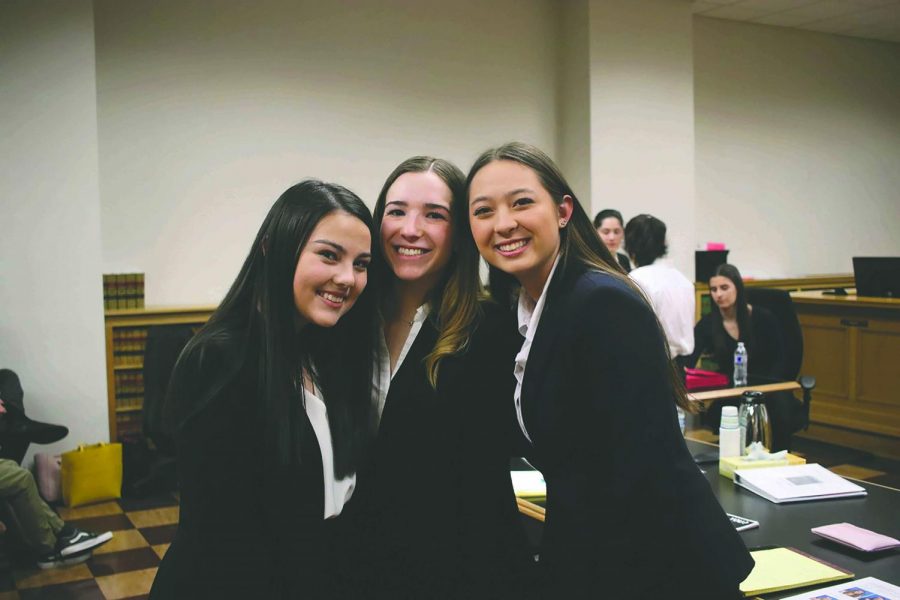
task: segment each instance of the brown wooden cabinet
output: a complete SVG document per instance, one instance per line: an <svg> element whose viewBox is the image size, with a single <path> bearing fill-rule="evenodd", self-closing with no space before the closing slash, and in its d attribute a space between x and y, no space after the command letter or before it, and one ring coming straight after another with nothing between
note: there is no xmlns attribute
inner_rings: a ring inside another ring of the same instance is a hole
<svg viewBox="0 0 900 600"><path fill-rule="evenodd" d="M819 292L797 292L792 295L804 335L804 358L801 373L816 376L817 384L812 401L810 437L857 447L884 455L900 458L900 300L895 299L848 296L826 296Z"/></svg>
<svg viewBox="0 0 900 600"><path fill-rule="evenodd" d="M200 307L172 307L108 310L105 314L106 353L109 425L110 440L119 441L125 436L140 433L142 421L143 395L143 360L148 328L159 325L188 324L203 325L216 307Z"/></svg>

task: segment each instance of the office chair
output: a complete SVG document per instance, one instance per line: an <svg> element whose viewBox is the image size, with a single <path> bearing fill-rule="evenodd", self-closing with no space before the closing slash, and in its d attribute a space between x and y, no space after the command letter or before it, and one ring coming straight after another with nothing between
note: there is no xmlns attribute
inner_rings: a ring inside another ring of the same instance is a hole
<svg viewBox="0 0 900 600"><path fill-rule="evenodd" d="M138 458L131 467L145 475L137 479L133 478L129 490L132 494L141 496L158 491L167 491L175 488L176 476L175 443L171 433L164 425L164 405L169 381L180 353L194 333L192 325L167 325L149 327L143 367L144 393L142 429L143 439L139 446L133 451L133 455L149 457L142 469Z"/></svg>
<svg viewBox="0 0 900 600"><path fill-rule="evenodd" d="M790 439L794 432L808 429L811 395L816 383L815 377L799 374L803 356L803 339L802 332L790 294L786 291L777 289L754 287L748 287L746 290L748 303L753 306L761 306L769 310L775 317L780 325L784 346L785 359L782 372L774 375L781 381L799 381L802 391L802 404L792 414L786 430L787 449L790 449Z"/></svg>

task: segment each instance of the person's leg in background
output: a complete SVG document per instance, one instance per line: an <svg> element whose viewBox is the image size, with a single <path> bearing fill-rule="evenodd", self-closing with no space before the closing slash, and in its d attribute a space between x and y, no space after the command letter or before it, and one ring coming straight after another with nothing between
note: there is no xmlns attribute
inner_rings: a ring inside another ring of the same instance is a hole
<svg viewBox="0 0 900 600"><path fill-rule="evenodd" d="M0 459L0 499L8 505L11 516L23 541L36 554L38 567L50 568L87 561L94 548L110 540L112 536L111 531L99 535L83 531L65 523L40 497L32 474L11 460Z"/></svg>
<svg viewBox="0 0 900 600"><path fill-rule="evenodd" d="M39 557L51 553L56 549L57 535L66 524L41 498L32 474L11 460L0 459L0 498L8 503L22 539Z"/></svg>

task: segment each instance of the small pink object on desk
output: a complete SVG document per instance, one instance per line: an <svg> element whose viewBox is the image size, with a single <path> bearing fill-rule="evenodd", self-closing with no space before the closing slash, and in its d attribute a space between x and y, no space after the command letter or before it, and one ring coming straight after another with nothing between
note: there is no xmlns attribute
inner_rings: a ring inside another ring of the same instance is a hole
<svg viewBox="0 0 900 600"><path fill-rule="evenodd" d="M716 372L690 368L685 368L686 376L686 381L685 386L688 391L697 391L725 387L729 385L729 380L727 376Z"/></svg>
<svg viewBox="0 0 900 600"><path fill-rule="evenodd" d="M706 251L723 251L727 249L724 243L714 242L707 242L706 247Z"/></svg>
<svg viewBox="0 0 900 600"><path fill-rule="evenodd" d="M895 539L848 523L835 524L812 528L811 532L825 538L865 552L873 552L900 547L900 540Z"/></svg>

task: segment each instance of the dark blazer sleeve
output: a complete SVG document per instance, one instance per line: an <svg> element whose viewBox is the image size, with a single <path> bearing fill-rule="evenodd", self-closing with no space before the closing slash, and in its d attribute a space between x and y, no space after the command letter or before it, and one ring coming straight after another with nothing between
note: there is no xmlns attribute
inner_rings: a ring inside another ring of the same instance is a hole
<svg viewBox="0 0 900 600"><path fill-rule="evenodd" d="M442 404L453 407L461 418L456 452L459 472L457 540L459 551L456 598L529 598L531 563L528 543L516 503L509 473L509 459L518 450L516 443L519 439L513 401L516 382L513 374L516 355L524 339L518 334L514 315L494 304L484 306L485 314L471 338L466 353L447 365L447 377L437 386Z"/></svg>
<svg viewBox="0 0 900 600"><path fill-rule="evenodd" d="M616 577L637 578L649 589L668 580L674 582L697 569L713 574L708 581L711 589L735 590L752 565L743 545L690 456L678 424L665 340L650 307L632 290L618 281L575 294L581 299L571 307L572 318L565 334L573 340L570 377L578 384L570 387L588 411L568 433L581 440L578 459L569 461L573 472L560 475L574 489L581 488L583 492L573 505L562 507L570 512L571 531L564 533L579 541L577 551L591 553L597 562L582 563L590 578L610 581ZM549 497L548 520L557 500ZM657 565L655 574L647 575L647 564ZM590 532L588 539L579 529ZM572 561L585 560L570 555Z"/></svg>

